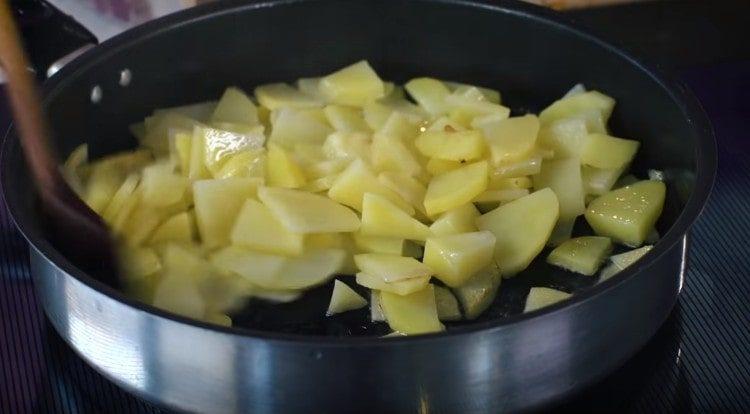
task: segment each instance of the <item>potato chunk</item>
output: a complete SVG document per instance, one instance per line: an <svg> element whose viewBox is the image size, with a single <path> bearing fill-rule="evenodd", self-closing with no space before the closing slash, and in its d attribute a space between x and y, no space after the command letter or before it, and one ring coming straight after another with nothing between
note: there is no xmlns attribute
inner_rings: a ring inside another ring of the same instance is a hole
<svg viewBox="0 0 750 414"><path fill-rule="evenodd" d="M279 146L269 143L268 148L268 163L267 172L269 185L287 188L296 188L301 187L306 184L306 178L301 168L288 152Z"/></svg>
<svg viewBox="0 0 750 414"><path fill-rule="evenodd" d="M385 88L383 82L372 68L367 61L361 61L321 78L319 85L319 89L324 96L331 102L343 105L358 106L360 107L371 101L381 98L385 95Z"/></svg>
<svg viewBox="0 0 750 414"><path fill-rule="evenodd" d="M328 316L344 312L361 308L367 306L368 301L361 296L346 284L338 280L335 281L330 302L326 314Z"/></svg>
<svg viewBox="0 0 750 414"><path fill-rule="evenodd" d="M365 163L364 161L358 159L352 162L336 179L328 192L328 196L332 199L340 203L351 207L359 211L363 211L363 198L365 193L371 193L379 195L387 199L409 215L415 214L415 210L396 193L378 181L377 177Z"/></svg>
<svg viewBox="0 0 750 414"><path fill-rule="evenodd" d="M431 235L429 227L410 216L387 199L379 195L371 193L365 193L364 198L361 222L361 232L365 235L391 237L423 241Z"/></svg>
<svg viewBox="0 0 750 414"><path fill-rule="evenodd" d="M301 234L289 232L280 221L275 218L268 207L253 199L247 199L239 213L232 229L230 238L232 243L247 247L261 252L290 255L300 255L303 250L303 238Z"/></svg>
<svg viewBox="0 0 750 414"><path fill-rule="evenodd" d="M439 286L434 286L436 304L438 315L440 321L454 321L463 319L458 301L452 292L447 288Z"/></svg>
<svg viewBox="0 0 750 414"><path fill-rule="evenodd" d="M571 221L585 212L585 197L580 164L579 160L575 158L570 158L566 159L554 160L543 162L541 172L533 177L534 188L538 190L544 188L549 188L554 191L558 199L560 208L559 217L561 221Z"/></svg>
<svg viewBox="0 0 750 414"><path fill-rule="evenodd" d="M390 283L396 282L408 279L428 277L433 274L433 270L429 267L413 258L389 254L369 253L354 256L355 263L361 272L374 276L382 278L385 282Z"/></svg>
<svg viewBox="0 0 750 414"><path fill-rule="evenodd" d="M476 318L488 308L494 300L500 287L502 280L500 270L496 264L492 263L472 276L466 283L459 287L452 289L463 309L465 318L471 320Z"/></svg>
<svg viewBox="0 0 750 414"><path fill-rule="evenodd" d="M423 155L432 158L464 162L476 160L482 157L485 145L484 140L480 131L471 130L469 131L426 131L419 135L415 142L416 146Z"/></svg>
<svg viewBox="0 0 750 414"><path fill-rule="evenodd" d="M444 212L472 201L472 199L481 193L487 188L488 180L488 165L486 161L476 162L434 177L429 183L425 197L424 204L427 214L434 215Z"/></svg>
<svg viewBox="0 0 750 414"><path fill-rule="evenodd" d="M224 122L244 124L250 126L254 126L259 124L257 108L244 92L234 86L226 89L214 111L211 117L211 122Z"/></svg>
<svg viewBox="0 0 750 414"><path fill-rule="evenodd" d="M200 180L193 183L193 194L197 224L202 242L209 248L227 244L229 240L229 234L235 219L246 199L255 196L260 180L251 178L231 178L219 180Z"/></svg>
<svg viewBox="0 0 750 414"><path fill-rule="evenodd" d="M407 335L416 334L420 334L443 331L444 327L439 320L435 298L434 288L429 284L426 288L408 295L403 296L386 292L381 292L380 300L382 309L388 323L393 330Z"/></svg>
<svg viewBox="0 0 750 414"><path fill-rule="evenodd" d="M640 246L653 228L662 211L664 203L666 188L664 183L659 181L645 180L631 185L614 190L601 196L590 203L585 215L587 221L598 235L606 236L626 245L634 247Z"/></svg>
<svg viewBox="0 0 750 414"><path fill-rule="evenodd" d="M274 83L259 86L254 90L256 98L261 105L273 111L277 109L286 107L295 108L309 108L320 107L324 104L323 100L315 96L307 94L284 83Z"/></svg>
<svg viewBox="0 0 750 414"><path fill-rule="evenodd" d="M544 287L534 287L531 288L526 301L524 312L530 312L541 308L546 307L563 300L570 298L571 294L553 289Z"/></svg>
<svg viewBox="0 0 750 414"><path fill-rule="evenodd" d="M551 264L565 269L574 272L589 276L595 274L599 267L611 252L613 247L610 239L606 237L589 236L575 238L568 240L561 244L552 251L547 258L547 262Z"/></svg>
<svg viewBox="0 0 750 414"><path fill-rule="evenodd" d="M500 165L507 163L521 160L530 156L535 146L539 130L539 121L537 117L533 115L527 115L519 117L514 117L482 125L482 131L489 147L492 160L495 165Z"/></svg>
<svg viewBox="0 0 750 414"><path fill-rule="evenodd" d="M462 233L473 232L477 230L476 223L476 219L481 215L472 203L466 203L443 213L439 218L432 223L430 229L434 235L439 236Z"/></svg>
<svg viewBox="0 0 750 414"><path fill-rule="evenodd" d="M477 218L477 225L480 230L489 230L496 236L495 251L495 259L505 277L513 276L527 267L534 258L540 253L548 239L557 221L559 214L559 203L555 194L551 189L546 188L503 205Z"/></svg>
<svg viewBox="0 0 750 414"><path fill-rule="evenodd" d="M635 155L640 145L639 141L624 139L598 133L588 135L581 153L581 161L583 164L602 169L616 169L623 168L631 162Z"/></svg>
<svg viewBox="0 0 750 414"><path fill-rule="evenodd" d="M435 272L436 277L450 287L457 287L462 285L477 272L492 263L495 244L495 236L489 231L472 232L428 238L425 245L424 263Z"/></svg>
<svg viewBox="0 0 750 414"><path fill-rule="evenodd" d="M326 197L302 191L289 189L268 187L261 187L258 191L258 197L269 209L274 217L281 222L288 231L296 233L323 233L352 232L358 230L360 226L360 221L356 214L351 210Z"/></svg>
<svg viewBox="0 0 750 414"><path fill-rule="evenodd" d="M407 295L423 289L428 285L430 278L428 276L406 279L389 283L384 280L380 277L362 272L356 274L356 282L360 285L375 290L386 292L390 292L399 295Z"/></svg>

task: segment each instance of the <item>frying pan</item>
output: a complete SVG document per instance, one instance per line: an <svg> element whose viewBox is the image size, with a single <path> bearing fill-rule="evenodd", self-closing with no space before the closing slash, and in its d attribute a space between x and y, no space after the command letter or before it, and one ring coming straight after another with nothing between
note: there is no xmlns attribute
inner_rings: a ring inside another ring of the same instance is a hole
<svg viewBox="0 0 750 414"><path fill-rule="evenodd" d="M135 146L126 126L157 108L216 98L230 84L250 90L257 84L325 73L365 57L384 78L402 82L414 76L425 75L494 87L504 92L504 102L517 113L540 110L577 82L612 95L618 102L610 124L615 135L638 139L643 143L632 172L643 177L649 167L663 170L669 194L657 228L663 237L642 260L604 282L551 269L538 259L524 274L505 281L493 306L478 321L450 326L444 333L402 338L379 338L387 329L367 323L366 311L336 318L322 317L331 286L320 287L295 304L274 308L254 303L235 318L241 327L223 328L179 317L129 299L78 269L48 241L35 208L35 194L13 131L6 137L1 160L3 193L13 220L29 242L35 286L47 316L63 338L90 364L121 387L158 404L187 411L214 412L491 412L539 409L571 395L616 369L651 337L671 311L681 286L687 251L686 234L708 198L716 167L716 145L708 122L696 100L679 84L659 75L625 53L587 33L554 12L510 1L405 0L381 1L272 0L260 2L228 1L202 6L136 27L84 53L44 84L45 104L61 155L87 141L94 157ZM571 299L529 314L520 313L530 286L549 286L576 293ZM131 83L120 84L120 73L129 70ZM90 99L94 87L101 92L99 101Z"/></svg>

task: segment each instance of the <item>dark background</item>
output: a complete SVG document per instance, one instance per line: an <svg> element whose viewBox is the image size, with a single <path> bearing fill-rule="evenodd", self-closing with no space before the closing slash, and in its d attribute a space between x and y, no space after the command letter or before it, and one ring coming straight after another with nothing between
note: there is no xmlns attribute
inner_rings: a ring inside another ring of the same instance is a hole
<svg viewBox="0 0 750 414"><path fill-rule="evenodd" d="M704 214L692 231L686 282L678 304L667 322L650 343L622 368L601 383L557 407L560 412L738 412L750 412L750 247L747 238L750 234L750 131L750 1L658 1L565 12L581 24L646 61L681 78L697 95L710 117L716 133L719 150L719 170L714 191ZM125 413L156 412L160 410L125 393L98 375L67 347L48 324L36 302L29 278L26 246L16 233L4 209L0 206L0 413L31 412L95 413L106 412ZM9 123L9 114L5 100L0 97L0 127L4 130Z"/></svg>

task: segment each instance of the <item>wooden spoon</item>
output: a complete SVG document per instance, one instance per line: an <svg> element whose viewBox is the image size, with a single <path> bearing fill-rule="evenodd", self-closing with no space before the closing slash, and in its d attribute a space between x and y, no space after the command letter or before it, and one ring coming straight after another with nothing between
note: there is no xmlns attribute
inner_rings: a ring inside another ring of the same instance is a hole
<svg viewBox="0 0 750 414"><path fill-rule="evenodd" d="M118 267L109 231L101 218L84 203L65 181L60 171L58 161L52 148L48 125L42 110L40 96L30 72L27 58L22 48L19 35L7 1L0 0L0 62L7 80L6 88L20 140L26 160L35 181L41 202L41 207L54 245L72 262L101 281L115 287L119 287Z"/></svg>

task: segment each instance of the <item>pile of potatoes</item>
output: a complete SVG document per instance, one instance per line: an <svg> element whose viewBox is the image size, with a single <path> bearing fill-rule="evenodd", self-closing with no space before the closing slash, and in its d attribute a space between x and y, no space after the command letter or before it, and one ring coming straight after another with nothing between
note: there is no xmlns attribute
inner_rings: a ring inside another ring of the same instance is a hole
<svg viewBox="0 0 750 414"><path fill-rule="evenodd" d="M159 110L130 128L140 143L137 149L89 162L85 144L72 153L62 168L69 182L91 208L103 217L117 240L128 294L173 313L230 326L230 314L251 297L280 302L290 301L339 275L333 286L329 315L370 305L372 321L386 321L394 331L405 335L444 330L442 321L477 318L493 300L503 277L511 277L524 270L546 245L556 246L547 261L572 271L594 276L612 251L612 242L638 248L652 234L664 202L665 185L657 180L637 181L613 190L635 156L640 142L608 135L607 122L615 103L610 96L578 86L537 115L512 116L496 90L426 78L411 79L403 88L382 80L366 61L361 61L323 77L299 79L295 86L279 83L258 86L250 96L235 86L227 89L219 100ZM566 293L540 287L532 290L526 306L529 311L568 297ZM573 222L583 214L597 235L572 238ZM607 278L646 253L641 249L605 269ZM367 300L351 288L355 283L372 290Z"/></svg>

